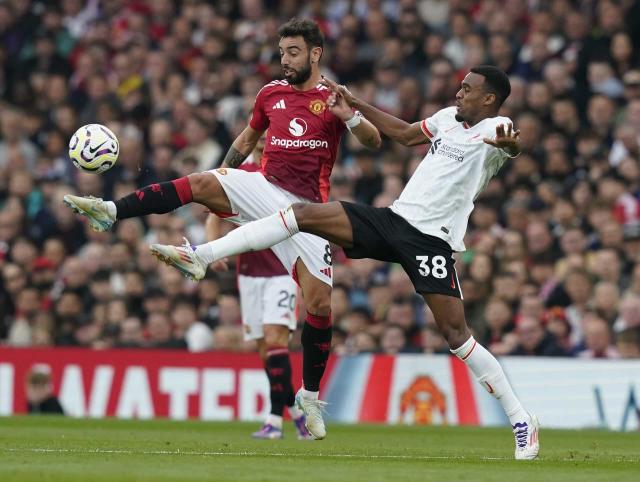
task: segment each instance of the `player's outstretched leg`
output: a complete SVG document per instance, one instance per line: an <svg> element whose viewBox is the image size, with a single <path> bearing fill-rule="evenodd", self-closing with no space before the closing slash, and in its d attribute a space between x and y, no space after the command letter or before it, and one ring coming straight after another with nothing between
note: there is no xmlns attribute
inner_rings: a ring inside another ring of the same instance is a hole
<svg viewBox="0 0 640 482"><path fill-rule="evenodd" d="M205 266L224 258L250 251L257 251L269 248L293 236L299 232L306 232L318 235L341 246L349 246L352 242L352 227L344 209L338 201L324 204L296 203L269 216L243 225L220 238L192 248L188 246L179 247L155 244L150 247L152 253L168 264L172 265L184 272L185 269L190 270L190 265L199 264Z"/></svg>
<svg viewBox="0 0 640 482"><path fill-rule="evenodd" d="M159 214L168 213L185 204L190 203L193 199L192 191L188 177L184 177L168 182L149 185L115 201L105 201L99 198L64 195L64 203L77 213L87 217L92 228L97 231L105 231L111 228L117 219L123 219L142 216L154 213Z"/></svg>
<svg viewBox="0 0 640 482"><path fill-rule="evenodd" d="M257 251L268 248L285 240L299 232L293 211L290 207L265 218L254 221L238 227L219 239L195 247L186 242L181 246L154 244L150 246L151 253L161 261L178 269L186 276L197 281L203 278L208 265L220 259L250 251Z"/></svg>
<svg viewBox="0 0 640 482"><path fill-rule="evenodd" d="M499 400L511 424L515 438L515 458L519 460L532 460L537 457L539 450L539 423L536 416L530 414L525 410L513 391L502 368L496 358L473 338L466 324L463 305L460 299L438 294L426 294L424 297L430 308L441 331L449 344L452 353L466 364L484 388L492 395Z"/></svg>
<svg viewBox="0 0 640 482"><path fill-rule="evenodd" d="M203 204L212 210L226 212L230 211L230 205L227 197L215 176L207 172L194 174L167 182L149 185L115 201L105 201L99 198L64 195L64 203L77 213L87 217L92 228L97 231L105 231L111 228L117 220L143 216L150 214L162 214L170 212L188 203L195 202Z"/></svg>
<svg viewBox="0 0 640 482"><path fill-rule="evenodd" d="M153 244L150 247L152 254L161 261L176 268L186 277L192 280L197 281L203 279L206 273L207 266L196 253L194 248L185 237L184 244L180 246Z"/></svg>

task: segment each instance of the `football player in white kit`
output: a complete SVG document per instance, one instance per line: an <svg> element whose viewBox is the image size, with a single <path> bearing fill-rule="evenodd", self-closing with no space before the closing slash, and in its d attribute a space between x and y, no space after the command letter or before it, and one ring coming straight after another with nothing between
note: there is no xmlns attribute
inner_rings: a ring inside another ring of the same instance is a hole
<svg viewBox="0 0 640 482"><path fill-rule="evenodd" d="M270 216L243 226L210 244L216 259L247 251L264 249L303 232L312 233L344 247L346 255L352 258L372 258L401 264L411 279L417 292L423 296L453 354L464 361L485 389L499 400L512 426L515 437L515 459L530 460L537 457L539 449L537 418L526 411L514 393L498 361L473 338L465 320L461 289L454 266L453 252L465 250L463 239L475 199L508 158L519 155L518 130L513 130L511 119L498 116L498 110L511 91L508 75L493 66L478 66L466 75L456 96L456 105L439 111L429 118L411 124L379 110L352 95L347 89L327 79L322 82L336 94L331 102L344 103L358 110L383 133L402 144L410 146L431 142L431 147L398 199L388 208L376 208L344 202L332 202L324 204L295 204Z"/></svg>

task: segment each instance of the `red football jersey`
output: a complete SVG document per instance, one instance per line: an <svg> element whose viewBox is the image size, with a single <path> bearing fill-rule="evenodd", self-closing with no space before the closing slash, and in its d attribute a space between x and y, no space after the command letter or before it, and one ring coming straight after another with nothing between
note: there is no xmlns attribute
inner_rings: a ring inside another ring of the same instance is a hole
<svg viewBox="0 0 640 482"><path fill-rule="evenodd" d="M262 172L266 179L294 194L315 202L326 202L329 197L330 184L329 179L335 160L341 136L346 128L345 124L327 109L326 101L330 94L329 89L321 85L306 91L297 91L284 80L276 80L264 86L257 95L250 126L255 130L262 131L266 130L266 142L262 160Z"/></svg>
<svg viewBox="0 0 640 482"><path fill-rule="evenodd" d="M241 275L255 277L270 277L288 275L288 271L276 256L271 249L266 249L260 251L241 253L237 259L237 272ZM259 166L253 162L244 162L239 168L249 172L254 172L259 170Z"/></svg>

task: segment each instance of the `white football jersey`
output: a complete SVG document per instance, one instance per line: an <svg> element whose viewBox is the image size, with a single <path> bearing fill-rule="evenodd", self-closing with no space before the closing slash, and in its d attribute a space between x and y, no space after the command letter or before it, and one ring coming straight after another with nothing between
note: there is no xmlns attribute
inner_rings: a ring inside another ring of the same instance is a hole
<svg viewBox="0 0 640 482"><path fill-rule="evenodd" d="M504 151L483 142L483 138L495 138L497 125L504 124L506 129L512 121L506 117L487 118L471 127L455 120L456 108L450 107L441 110L421 122L422 131L431 141L430 149L408 182L400 196L391 207L394 212L404 218L413 226L423 233L440 238L447 242L454 251L465 251L465 246L463 241L469 218L474 206L474 200L503 165L508 156Z"/></svg>

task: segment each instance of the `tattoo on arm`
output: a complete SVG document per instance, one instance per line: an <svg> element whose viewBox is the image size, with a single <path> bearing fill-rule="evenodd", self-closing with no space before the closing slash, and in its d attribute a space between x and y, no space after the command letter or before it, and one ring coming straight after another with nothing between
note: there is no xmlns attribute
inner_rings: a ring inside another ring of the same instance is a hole
<svg viewBox="0 0 640 482"><path fill-rule="evenodd" d="M227 153L223 161L222 165L228 167L233 168L237 167L249 156L244 154L237 150L232 146Z"/></svg>

